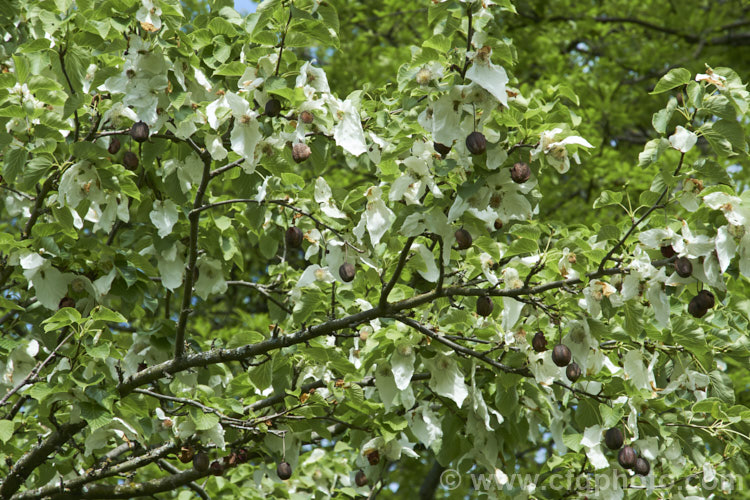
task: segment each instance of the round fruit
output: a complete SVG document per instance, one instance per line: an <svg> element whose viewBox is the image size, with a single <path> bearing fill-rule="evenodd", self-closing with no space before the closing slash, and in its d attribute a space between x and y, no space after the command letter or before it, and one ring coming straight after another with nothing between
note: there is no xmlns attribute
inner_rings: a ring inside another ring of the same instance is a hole
<svg viewBox="0 0 750 500"><path fill-rule="evenodd" d="M680 277L685 278L690 277L692 273L692 265L690 261L687 257L678 257L674 262L674 267L676 272Z"/></svg>
<svg viewBox="0 0 750 500"><path fill-rule="evenodd" d="M277 474L280 479L285 480L289 479L292 475L292 469L290 465L285 461L281 461L277 466Z"/></svg>
<svg viewBox="0 0 750 500"><path fill-rule="evenodd" d="M179 461L185 464L189 462L193 459L194 455L194 450L192 446L183 446L178 457Z"/></svg>
<svg viewBox="0 0 750 500"><path fill-rule="evenodd" d="M511 178L514 182L519 184L524 183L529 180L531 173L530 167L527 163L523 162L519 162L514 164L511 168Z"/></svg>
<svg viewBox="0 0 750 500"><path fill-rule="evenodd" d="M131 151L126 151L123 156L122 162L126 169L132 171L136 170L139 164L139 160L137 155Z"/></svg>
<svg viewBox="0 0 750 500"><path fill-rule="evenodd" d="M537 331L532 340L532 347L535 352L539 353L543 352L547 350L547 340L542 331Z"/></svg>
<svg viewBox="0 0 750 500"><path fill-rule="evenodd" d="M193 468L197 471L202 472L206 472L209 468L209 458L207 454L203 452L198 452L193 458Z"/></svg>
<svg viewBox="0 0 750 500"><path fill-rule="evenodd" d="M303 238L303 234L301 230L296 226L292 226L286 230L285 239L287 246L294 248L298 248L301 246Z"/></svg>
<svg viewBox="0 0 750 500"><path fill-rule="evenodd" d="M469 151L474 155L479 155L483 154L486 150L486 140L485 136L481 133L475 131L468 135L466 139L466 146Z"/></svg>
<svg viewBox="0 0 750 500"><path fill-rule="evenodd" d="M459 250L465 250L471 247L473 239L470 233L466 229L460 228L455 233L455 237L457 244Z"/></svg>
<svg viewBox="0 0 750 500"><path fill-rule="evenodd" d="M305 110L300 113L299 117L302 122L306 124L312 124L314 120L314 115L310 112Z"/></svg>
<svg viewBox="0 0 750 500"><path fill-rule="evenodd" d="M694 296L690 301L688 305L688 311L691 316L698 318L702 318L707 312L709 309L703 306L703 300L698 296Z"/></svg>
<svg viewBox="0 0 750 500"><path fill-rule="evenodd" d="M568 365L566 369L566 375L568 379L572 382L574 382L579 379L582 373L580 368L577 363L573 362Z"/></svg>
<svg viewBox="0 0 750 500"><path fill-rule="evenodd" d="M706 309L710 309L714 307L715 303L715 299L714 294L707 290L701 290L695 298L699 301L702 307Z"/></svg>
<svg viewBox="0 0 750 500"><path fill-rule="evenodd" d="M675 250L674 249L671 245L666 245L668 246L664 246L660 247L660 251L662 255L666 258L670 258L676 254Z"/></svg>
<svg viewBox="0 0 750 500"><path fill-rule="evenodd" d="M113 155L117 154L120 150L121 144L118 138L114 137L110 142L109 146L108 147L108 152Z"/></svg>
<svg viewBox="0 0 750 500"><path fill-rule="evenodd" d="M605 444L609 449L614 450L621 448L624 443L624 437L623 433L620 428L614 427L606 431L604 440Z"/></svg>
<svg viewBox="0 0 750 500"><path fill-rule="evenodd" d="M341 278L344 282L351 282L354 278L356 271L356 269L354 265L350 263L345 263L340 266L339 270L339 274Z"/></svg>
<svg viewBox="0 0 750 500"><path fill-rule="evenodd" d="M622 467L626 469L630 469L634 468L637 460L637 456L635 450L629 446L625 446L619 451L618 456L618 462Z"/></svg>
<svg viewBox="0 0 750 500"><path fill-rule="evenodd" d="M636 461L633 469L636 474L643 476L647 476L650 471L650 464L646 459L639 457Z"/></svg>
<svg viewBox="0 0 750 500"><path fill-rule="evenodd" d="M490 316L494 308L494 303L490 297L486 296L480 296L477 300L476 307L476 311L478 315L485 317Z"/></svg>
<svg viewBox="0 0 750 500"><path fill-rule="evenodd" d="M311 150L309 146L303 143L295 143L292 147L292 156L295 162L299 164L299 163L303 162L309 158L311 154Z"/></svg>
<svg viewBox="0 0 750 500"><path fill-rule="evenodd" d="M279 100L275 98L273 98L266 102L265 107L265 114L272 118L278 116L281 110L281 104Z"/></svg>
<svg viewBox="0 0 750 500"><path fill-rule="evenodd" d="M566 345L562 344L558 344L554 346L552 353L552 359L555 364L560 367L564 367L570 364L572 356L570 349Z"/></svg>
<svg viewBox="0 0 750 500"><path fill-rule="evenodd" d="M61 309L66 307L75 308L75 300L69 297L65 296L60 301L57 309Z"/></svg>
<svg viewBox="0 0 750 500"><path fill-rule="evenodd" d="M433 146L436 152L440 154L443 158L449 154L452 148L451 146L448 146L441 143L435 142L434 141Z"/></svg>
<svg viewBox="0 0 750 500"><path fill-rule="evenodd" d="M142 121L138 121L131 126L130 134L133 140L140 143L147 141L149 136L149 128L147 124Z"/></svg>
<svg viewBox="0 0 750 500"><path fill-rule="evenodd" d="M215 476L220 476L223 474L224 470L224 466L221 462L217 461L213 461L210 465L210 473L214 475Z"/></svg>
<svg viewBox="0 0 750 500"><path fill-rule="evenodd" d="M368 483L368 479L365 473L360 469L356 474L355 477L355 481L356 485L360 487L364 486Z"/></svg>
<svg viewBox="0 0 750 500"><path fill-rule="evenodd" d="M499 230L502 229L503 225L503 223L501 219L496 219L494 223L494 226L495 230Z"/></svg>
<svg viewBox="0 0 750 500"><path fill-rule="evenodd" d="M380 460L380 456L378 451L377 450L373 450L366 454L366 457L371 466L374 466L378 464Z"/></svg>

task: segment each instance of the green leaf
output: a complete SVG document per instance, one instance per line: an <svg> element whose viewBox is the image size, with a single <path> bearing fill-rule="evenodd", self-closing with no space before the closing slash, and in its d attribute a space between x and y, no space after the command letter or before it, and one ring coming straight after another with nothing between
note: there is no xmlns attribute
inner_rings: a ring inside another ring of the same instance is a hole
<svg viewBox="0 0 750 500"><path fill-rule="evenodd" d="M521 254L534 253L539 250L538 241L524 238L519 238L512 242L507 255Z"/></svg>
<svg viewBox="0 0 750 500"><path fill-rule="evenodd" d="M15 147L9 150L5 155L3 174L4 179L9 183L13 183L18 175L22 170L28 158L28 154L27 149Z"/></svg>
<svg viewBox="0 0 750 500"><path fill-rule="evenodd" d="M14 427L13 421L9 420L0 420L0 439L3 443L7 443L12 436L13 435Z"/></svg>
<svg viewBox="0 0 750 500"><path fill-rule="evenodd" d="M734 119L728 120L720 120L713 124L713 131L728 141L731 145L734 152L741 153L746 153L746 147L742 125Z"/></svg>
<svg viewBox="0 0 750 500"><path fill-rule="evenodd" d="M624 317L624 328L633 340L637 340L643 331L644 317L645 312L643 306L632 300L626 302L623 309Z"/></svg>
<svg viewBox="0 0 750 500"><path fill-rule="evenodd" d="M120 323L126 323L127 319L121 314L117 312L107 308L103 306L98 306L91 312L91 319L96 321L100 321Z"/></svg>
<svg viewBox="0 0 750 500"><path fill-rule="evenodd" d="M53 331L72 324L79 324L82 319L80 314L76 309L69 307L65 307L55 312L53 316L42 321L45 332Z"/></svg>
<svg viewBox="0 0 750 500"><path fill-rule="evenodd" d="M216 414L212 413L205 413L200 409L191 406L190 413L191 417L195 424L197 430L204 431L209 430L213 428L219 423L220 419Z"/></svg>
<svg viewBox="0 0 750 500"><path fill-rule="evenodd" d="M110 423L113 419L113 415L100 405L94 403L82 402L80 404L81 414L81 418L86 421L91 431L93 431Z"/></svg>
<svg viewBox="0 0 750 500"><path fill-rule="evenodd" d="M639 155L639 166L643 168L648 166L657 161L659 157L670 145L668 140L664 138L659 138L648 141L646 144L643 151Z"/></svg>
<svg viewBox="0 0 750 500"><path fill-rule="evenodd" d="M691 81L691 73L687 69L681 68L676 68L671 70L659 80L651 94L658 94L686 84Z"/></svg>
<svg viewBox="0 0 750 500"><path fill-rule="evenodd" d="M610 205L619 204L622 200L623 196L623 192L621 191L616 192L605 190L599 196L594 202L593 207L594 209Z"/></svg>

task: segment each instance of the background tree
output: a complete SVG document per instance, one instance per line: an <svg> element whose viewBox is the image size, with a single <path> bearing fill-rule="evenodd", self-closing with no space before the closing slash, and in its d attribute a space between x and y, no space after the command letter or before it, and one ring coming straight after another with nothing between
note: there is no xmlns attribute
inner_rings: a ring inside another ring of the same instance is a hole
<svg viewBox="0 0 750 500"><path fill-rule="evenodd" d="M524 496L550 498L742 495L747 474L747 340L750 243L747 185L747 7L740 2L426 2L264 1L253 15L241 18L228 2L12 0L0 20L0 105L3 202L0 206L0 352L0 498L128 498L142 496L267 498Z"/></svg>

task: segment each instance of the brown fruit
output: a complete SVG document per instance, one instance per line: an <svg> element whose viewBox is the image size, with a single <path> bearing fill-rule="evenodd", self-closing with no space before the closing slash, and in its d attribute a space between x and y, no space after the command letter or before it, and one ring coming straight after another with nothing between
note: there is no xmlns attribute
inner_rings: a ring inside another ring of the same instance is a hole
<svg viewBox="0 0 750 500"><path fill-rule="evenodd" d="M710 309L714 307L715 303L715 299L714 294L707 290L701 290L695 298L699 301L702 307L706 309Z"/></svg>
<svg viewBox="0 0 750 500"><path fill-rule="evenodd" d="M366 457L371 466L374 466L378 464L380 460L380 456L378 451L377 450L373 450L366 454Z"/></svg>
<svg viewBox="0 0 750 500"><path fill-rule="evenodd" d="M547 340L542 331L537 331L532 340L532 347L535 352L539 353L543 352L547 350Z"/></svg>
<svg viewBox="0 0 750 500"><path fill-rule="evenodd" d="M475 131L468 135L466 139L466 146L469 151L474 155L479 155L483 154L486 150L486 140L485 136L481 133Z"/></svg>
<svg viewBox="0 0 750 500"><path fill-rule="evenodd" d="M178 456L179 461L185 464L189 462L193 459L195 452L193 446L182 446L180 453Z"/></svg>
<svg viewBox="0 0 750 500"><path fill-rule="evenodd" d="M460 228L455 233L455 237L457 244L459 250L465 250L471 247L473 239L470 233L466 229Z"/></svg>
<svg viewBox="0 0 750 500"><path fill-rule="evenodd" d="M294 248L298 248L301 246L303 238L303 234L301 230L296 226L292 226L286 230L285 239L287 246Z"/></svg>
<svg viewBox="0 0 750 500"><path fill-rule="evenodd" d="M140 143L147 141L149 137L149 128L147 124L142 121L138 121L131 126L130 134L133 140Z"/></svg>
<svg viewBox="0 0 750 500"><path fill-rule="evenodd" d="M676 254L675 250L674 249L671 245L668 245L660 247L660 251L662 255L666 258L670 258Z"/></svg>
<svg viewBox="0 0 750 500"><path fill-rule="evenodd" d="M340 266L339 270L339 274L341 278L344 282L350 282L355 278L356 269L354 265L350 263L345 263Z"/></svg>
<svg viewBox="0 0 750 500"><path fill-rule="evenodd" d="M66 307L75 308L75 300L69 297L65 296L60 301L57 309L61 309Z"/></svg>
<svg viewBox="0 0 750 500"><path fill-rule="evenodd" d="M554 346L552 353L552 359L555 364L560 367L564 367L570 364L572 356L570 349L566 345L562 344L558 344Z"/></svg>
<svg viewBox="0 0 750 500"><path fill-rule="evenodd" d="M117 154L121 148L121 144L118 138L117 137L113 137L108 147L108 152L113 155Z"/></svg>
<svg viewBox="0 0 750 500"><path fill-rule="evenodd" d="M292 475L292 469L290 465L285 461L281 461L277 466L277 474L280 479L285 480L289 479Z"/></svg>
<svg viewBox="0 0 750 500"><path fill-rule="evenodd" d="M295 143L292 147L292 155L295 162L299 164L299 163L303 162L309 158L311 154L311 150L309 146L303 143Z"/></svg>
<svg viewBox="0 0 750 500"><path fill-rule="evenodd" d="M122 162L126 169L132 171L136 170L139 164L139 160L137 155L131 151L126 151L123 156Z"/></svg>
<svg viewBox="0 0 750 500"><path fill-rule="evenodd" d="M301 121L306 124L312 124L314 120L314 115L310 112L305 110L300 113L299 117L300 121Z"/></svg>
<svg viewBox="0 0 750 500"><path fill-rule="evenodd" d="M448 146L437 142L433 142L433 146L436 152L441 155L441 157L445 158L450 152L452 148L452 146Z"/></svg>
<svg viewBox="0 0 750 500"><path fill-rule="evenodd" d="M266 102L265 107L265 114L272 118L278 116L281 110L281 104L279 100L274 97Z"/></svg>
<svg viewBox="0 0 750 500"><path fill-rule="evenodd" d="M494 225L495 230L499 230L502 229L503 225L503 224L502 220L498 219L495 220Z"/></svg>
<svg viewBox="0 0 750 500"><path fill-rule="evenodd" d="M490 297L486 296L480 296L477 300L476 307L476 311L478 315L485 317L490 316L494 308L494 303Z"/></svg>
<svg viewBox="0 0 750 500"><path fill-rule="evenodd" d="M355 481L356 485L360 487L364 486L368 483L368 479L365 473L360 469L356 474L355 477Z"/></svg>
<svg viewBox="0 0 750 500"><path fill-rule="evenodd" d="M674 267L676 272L680 277L685 278L690 277L692 273L692 264L687 257L678 257L674 262Z"/></svg>
<svg viewBox="0 0 750 500"><path fill-rule="evenodd" d="M621 429L616 427L612 427L606 431L604 440L605 444L609 449L614 450L621 448L624 443L624 437L623 433Z"/></svg>
<svg viewBox="0 0 750 500"><path fill-rule="evenodd" d="M688 305L688 311L690 315L697 318L701 318L708 312L708 308L703 306L703 300L698 296L694 296L690 301Z"/></svg>
<svg viewBox="0 0 750 500"><path fill-rule="evenodd" d="M622 467L626 469L630 469L634 468L637 460L637 456L635 450L629 446L625 446L619 451L618 456L618 462Z"/></svg>
<svg viewBox="0 0 750 500"><path fill-rule="evenodd" d="M514 182L519 184L524 183L529 180L531 173L530 167L527 163L523 162L518 162L513 165L510 170L511 172L511 178Z"/></svg>
<svg viewBox="0 0 750 500"><path fill-rule="evenodd" d="M642 457L638 457L633 468L635 473L642 476L647 476L650 471L650 465L648 461Z"/></svg>
<svg viewBox="0 0 750 500"><path fill-rule="evenodd" d="M203 452L198 452L193 458L193 468L200 472L206 472L209 468L209 458L207 454Z"/></svg>
<svg viewBox="0 0 750 500"><path fill-rule="evenodd" d="M574 382L579 379L582 373L580 368L578 364L573 362L567 366L566 371L566 375L568 379L572 382Z"/></svg>
<svg viewBox="0 0 750 500"><path fill-rule="evenodd" d="M223 474L224 470L224 466L221 462L217 461L213 461L210 465L210 473L215 476L220 476Z"/></svg>

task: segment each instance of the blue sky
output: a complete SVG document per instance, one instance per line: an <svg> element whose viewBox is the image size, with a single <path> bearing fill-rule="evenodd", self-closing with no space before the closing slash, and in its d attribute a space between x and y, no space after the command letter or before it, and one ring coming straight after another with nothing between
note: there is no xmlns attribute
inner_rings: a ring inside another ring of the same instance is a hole
<svg viewBox="0 0 750 500"><path fill-rule="evenodd" d="M234 4L237 11L241 14L245 14L255 12L257 3L253 1L249 0L235 0Z"/></svg>

